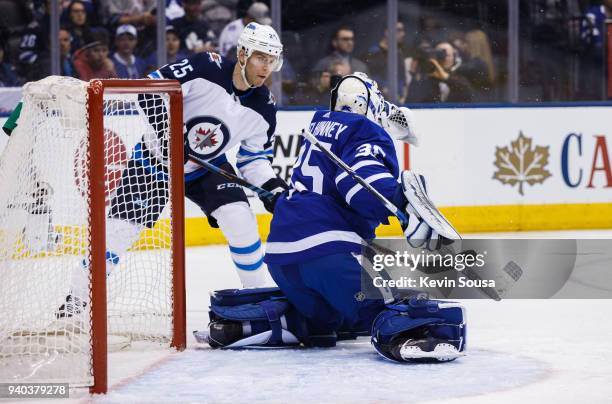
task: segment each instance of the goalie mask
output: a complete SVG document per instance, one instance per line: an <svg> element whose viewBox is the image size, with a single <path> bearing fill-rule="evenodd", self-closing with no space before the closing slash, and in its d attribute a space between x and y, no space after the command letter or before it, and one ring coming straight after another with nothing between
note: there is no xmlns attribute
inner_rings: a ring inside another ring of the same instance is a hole
<svg viewBox="0 0 612 404"><path fill-rule="evenodd" d="M331 91L330 109L333 111L339 111L355 113L364 115L374 122L380 125L380 119L385 107L384 99L375 81L370 78L366 74L359 72L350 75L344 76Z"/></svg>
<svg viewBox="0 0 612 404"><path fill-rule="evenodd" d="M247 80L245 71L248 58L252 55L255 50L275 57L275 61L271 67L271 71L280 71L283 63L282 50L283 52L283 46L277 33L272 27L266 25L262 25L255 22L250 22L243 30L238 40L237 50L238 64L240 51L243 50L246 58L245 65L240 64L242 79L251 87L253 87Z"/></svg>

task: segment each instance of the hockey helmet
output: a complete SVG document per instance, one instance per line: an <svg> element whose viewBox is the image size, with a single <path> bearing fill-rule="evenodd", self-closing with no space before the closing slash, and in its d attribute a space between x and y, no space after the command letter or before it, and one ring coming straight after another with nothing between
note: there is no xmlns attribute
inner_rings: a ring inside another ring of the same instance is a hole
<svg viewBox="0 0 612 404"><path fill-rule="evenodd" d="M247 60L255 50L275 57L276 61L272 67L272 71L280 71L283 63L283 55L282 57L283 46L277 33L271 26L263 25L251 21L243 30L238 40L237 51L239 55L240 50L244 50Z"/></svg>
<svg viewBox="0 0 612 404"><path fill-rule="evenodd" d="M364 115L374 122L380 125L380 118L385 106L384 98L379 90L376 82L368 77L365 73L357 72L356 73L344 76L331 91L330 109L333 111L339 111L355 113Z"/></svg>

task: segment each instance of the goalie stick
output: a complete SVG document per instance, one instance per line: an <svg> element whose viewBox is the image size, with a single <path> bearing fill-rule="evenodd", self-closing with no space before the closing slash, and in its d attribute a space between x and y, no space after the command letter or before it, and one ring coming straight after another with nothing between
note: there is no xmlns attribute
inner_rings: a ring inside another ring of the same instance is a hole
<svg viewBox="0 0 612 404"><path fill-rule="evenodd" d="M188 154L188 158L203 166L209 170L223 177L236 183L249 189L257 194L260 198L270 199L274 198L274 194L245 180L214 165L204 160L192 155L193 154Z"/></svg>
<svg viewBox="0 0 612 404"><path fill-rule="evenodd" d="M409 203L426 223L441 236L450 240L462 238L454 228L438 210L428 197L425 191L414 173L408 172L409 176L407 197ZM403 228L408 227L408 218L405 213L396 206L358 175L345 163L333 153L319 142L313 134L303 128L302 135L356 181L374 196L394 215L398 218Z"/></svg>
<svg viewBox="0 0 612 404"><path fill-rule="evenodd" d="M403 212L358 175L339 158L327 148L323 147L313 134L303 128L302 136L308 140L356 181L383 203L385 207L399 219L402 224L407 222L407 218ZM418 200L421 209L414 208L420 215L434 221L451 236L461 239L460 235L436 208L427 196L425 191L414 175L409 184L411 188L411 195ZM505 279L499 279L503 284L502 288L480 287L479 289L492 299L499 300L523 274L523 270L513 261L509 261L500 271L496 271L495 274L501 274ZM366 250L393 255L395 252L369 242ZM466 254L475 254L474 250L469 250L455 253L451 246L443 245L439 252L453 255ZM469 270L464 274L470 279L482 279L474 270ZM425 268L419 267L420 271L427 274ZM441 268L437 272L447 271L447 268ZM446 234L436 229L442 237ZM392 289L385 292L393 294Z"/></svg>

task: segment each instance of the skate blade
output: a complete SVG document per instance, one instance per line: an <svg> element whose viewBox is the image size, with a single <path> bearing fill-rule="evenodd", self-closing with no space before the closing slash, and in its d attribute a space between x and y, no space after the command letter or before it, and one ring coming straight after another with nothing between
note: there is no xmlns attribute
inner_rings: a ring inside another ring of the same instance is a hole
<svg viewBox="0 0 612 404"><path fill-rule="evenodd" d="M198 343L203 344L208 344L209 342L209 335L208 331L196 331L198 330L194 331L193 332L194 337Z"/></svg>
<svg viewBox="0 0 612 404"><path fill-rule="evenodd" d="M445 343L439 343L434 349L433 351L423 351L419 346L403 346L400 350L400 355L404 360L423 359L434 359L440 362L445 362L454 360L465 355L465 353L458 351L453 345Z"/></svg>

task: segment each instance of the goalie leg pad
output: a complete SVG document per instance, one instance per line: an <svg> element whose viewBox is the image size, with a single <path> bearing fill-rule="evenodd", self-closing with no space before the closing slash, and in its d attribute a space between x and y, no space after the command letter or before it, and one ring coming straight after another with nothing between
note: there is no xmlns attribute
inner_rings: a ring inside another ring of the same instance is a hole
<svg viewBox="0 0 612 404"><path fill-rule="evenodd" d="M424 359L431 359L435 361L451 360L464 354L460 354L465 350L466 329L464 309L459 303L412 298L387 305L385 309L378 315L373 324L371 342L379 353L386 358L395 361L408 361ZM436 350L438 346L445 349Z"/></svg>
<svg viewBox="0 0 612 404"><path fill-rule="evenodd" d="M300 341L299 336L304 334L305 328L302 321L278 288L260 288L241 290L233 289L216 291L211 297L209 333L209 343L212 347L231 348L254 347L280 347L290 345L298 345Z"/></svg>

